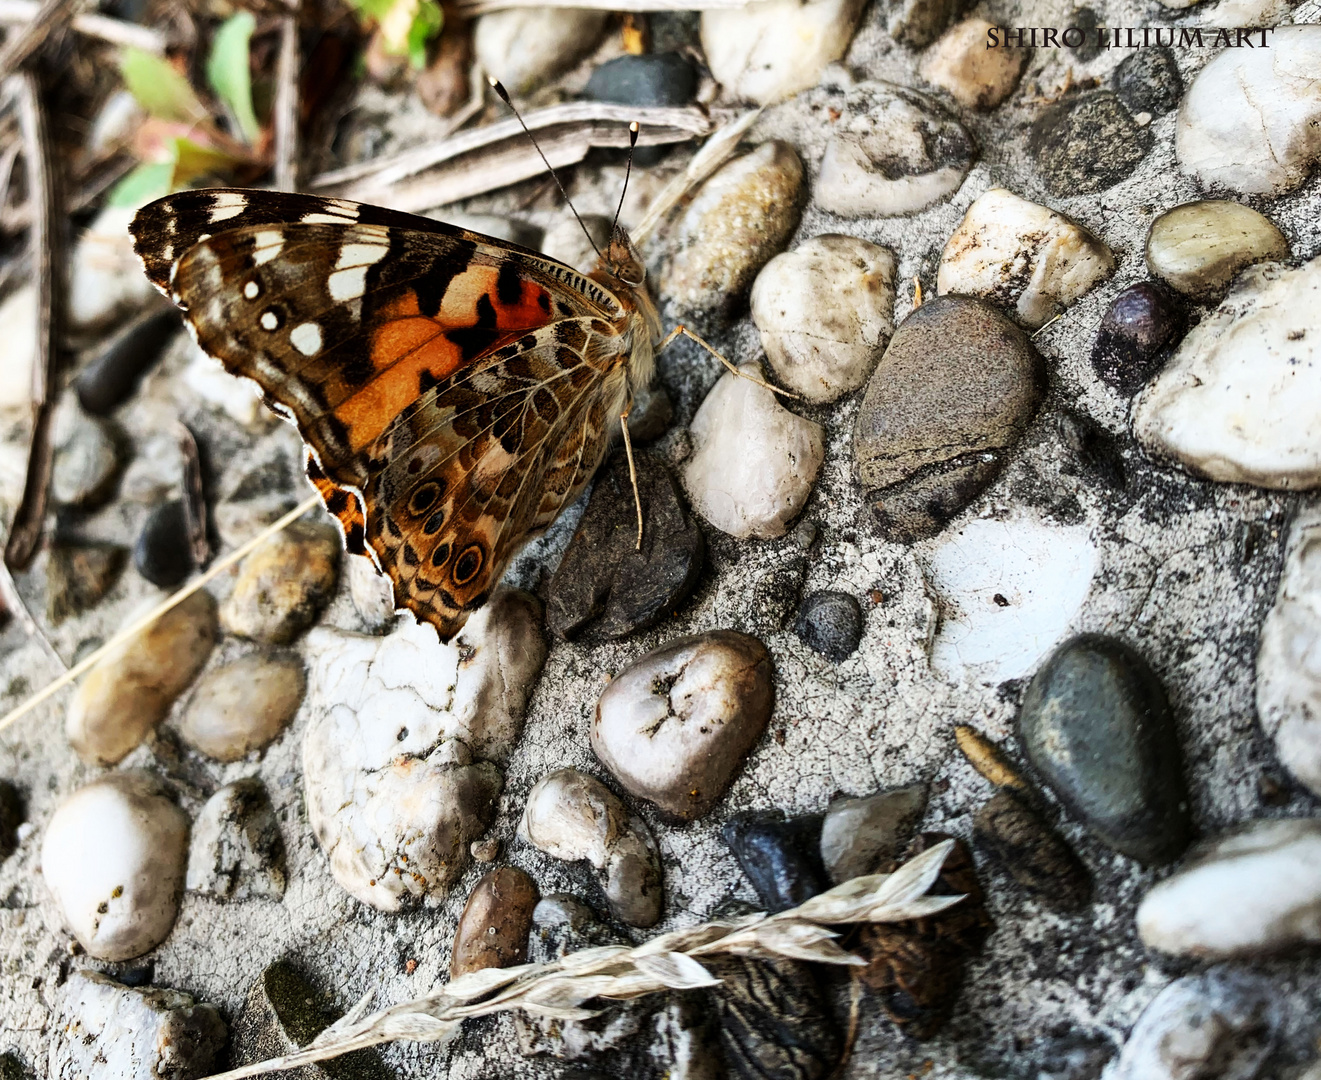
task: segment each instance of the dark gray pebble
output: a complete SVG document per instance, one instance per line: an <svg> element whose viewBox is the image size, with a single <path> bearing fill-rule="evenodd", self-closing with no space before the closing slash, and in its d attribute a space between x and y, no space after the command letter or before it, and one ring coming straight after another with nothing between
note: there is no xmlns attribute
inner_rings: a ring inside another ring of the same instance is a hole
<svg viewBox="0 0 1321 1080"><path fill-rule="evenodd" d="M114 335L78 375L75 385L79 401L85 411L94 415L106 415L134 393L141 377L160 357L164 349L181 327L180 314L170 308L149 313L136 319Z"/></svg>
<svg viewBox="0 0 1321 1080"><path fill-rule="evenodd" d="M1178 856L1191 840L1191 823L1177 735L1161 682L1138 653L1119 640L1099 634L1083 634L1066 641L1051 654L1030 683L1019 715L1019 736L1029 760L1070 811L1078 816L1096 837L1115 850L1148 865L1163 865Z"/></svg>
<svg viewBox="0 0 1321 1080"><path fill-rule="evenodd" d="M1070 411L1063 411L1056 416L1056 428L1070 458L1065 464L1065 471L1084 474L1114 489L1123 490L1128 482L1118 438L1088 416Z"/></svg>
<svg viewBox="0 0 1321 1080"><path fill-rule="evenodd" d="M1170 291L1150 280L1127 287L1115 297L1102 319L1091 355L1091 363L1098 376L1114 388L1126 394L1135 392L1163 366L1170 350L1179 341L1185 327L1185 312L1182 304Z"/></svg>
<svg viewBox="0 0 1321 1080"><path fill-rule="evenodd" d="M144 578L162 588L174 587L186 579L194 565L189 540L189 533L183 502L176 500L158 506L150 514L134 546L133 557L135 567Z"/></svg>
<svg viewBox="0 0 1321 1080"><path fill-rule="evenodd" d="M1087 870L1068 846L1036 813L1007 790L1001 790L980 809L974 819L974 834L978 842L996 859L1015 881L1050 905L1065 911L1077 910L1087 903L1091 894L1091 881Z"/></svg>
<svg viewBox="0 0 1321 1080"><path fill-rule="evenodd" d="M1097 193L1128 177L1150 149L1152 138L1150 129L1139 126L1120 100L1110 91L1099 91L1066 98L1046 108L1032 125L1028 143L1047 188L1056 196Z"/></svg>
<svg viewBox="0 0 1321 1080"><path fill-rule="evenodd" d="M1067 20L1067 26L1076 28L1084 33L1084 40L1078 47L1070 50L1070 55L1083 63L1088 63L1100 54L1102 47L1097 31L1102 25L1101 19L1093 9L1084 7L1074 11ZM1076 35L1069 35L1070 41L1075 40Z"/></svg>
<svg viewBox="0 0 1321 1080"><path fill-rule="evenodd" d="M828 888L830 884L820 853L820 841L823 816L815 815L783 820L741 814L727 822L722 830L722 837L731 849L766 909L773 914L795 907Z"/></svg>
<svg viewBox="0 0 1321 1080"><path fill-rule="evenodd" d="M680 106L688 103L696 91L697 73L692 63L676 51L638 55L624 55L603 64L594 70L585 89L586 96L592 100L639 106Z"/></svg>
<svg viewBox="0 0 1321 1080"><path fill-rule="evenodd" d="M1114 1057L1116 1049L1113 1040L1103 1035L1080 1031L1072 1031L1050 1040L1032 1052L1033 1065L1030 1072L1031 1080L1099 1080L1108 1062Z"/></svg>
<svg viewBox="0 0 1321 1080"><path fill-rule="evenodd" d="M1117 66L1112 77L1112 84L1117 97L1134 113L1146 112L1154 117L1162 115L1175 108L1182 94L1183 86L1174 54L1168 47L1136 49Z"/></svg>
<svg viewBox="0 0 1321 1080"><path fill-rule="evenodd" d="M58 625L66 619L90 609L98 604L119 579L127 560L127 550L118 546L103 544L74 544L56 543L50 550L47 572L47 610L52 623Z"/></svg>
<svg viewBox="0 0 1321 1080"><path fill-rule="evenodd" d="M8 858L17 847L17 830L26 818L24 801L18 789L7 780L0 780L0 862Z"/></svg>
<svg viewBox="0 0 1321 1080"><path fill-rule="evenodd" d="M24 1066L16 1054L8 1052L0 1055L0 1080L30 1080L32 1074Z"/></svg>
<svg viewBox="0 0 1321 1080"><path fill-rule="evenodd" d="M805 644L828 659L837 663L845 659L857 649L863 630L862 611L857 600L849 594L835 591L822 591L810 595L803 604L794 628L796 633Z"/></svg>

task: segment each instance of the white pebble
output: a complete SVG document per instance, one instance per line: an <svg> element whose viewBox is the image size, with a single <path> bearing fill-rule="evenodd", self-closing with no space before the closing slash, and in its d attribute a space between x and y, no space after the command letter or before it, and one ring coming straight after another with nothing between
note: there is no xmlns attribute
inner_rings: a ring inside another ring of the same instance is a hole
<svg viewBox="0 0 1321 1080"><path fill-rule="evenodd" d="M144 308L160 296L144 274L141 263L134 251L128 228L137 211L131 207L107 207L100 212L78 239L72 252L67 307L68 320L74 329L91 330L103 327L123 316Z"/></svg>
<svg viewBox="0 0 1321 1080"><path fill-rule="evenodd" d="M473 46L477 62L486 73L501 80L513 95L525 95L552 79L594 48L609 16L603 11L556 8L516 8L485 14L476 20L473 33Z"/></svg>
<svg viewBox="0 0 1321 1080"><path fill-rule="evenodd" d="M949 92L960 105L969 108L992 109L1007 98L1017 84L1030 51L1024 48L988 47L988 32L994 25L981 18L969 18L951 27L929 50L921 64L921 76L929 83Z"/></svg>

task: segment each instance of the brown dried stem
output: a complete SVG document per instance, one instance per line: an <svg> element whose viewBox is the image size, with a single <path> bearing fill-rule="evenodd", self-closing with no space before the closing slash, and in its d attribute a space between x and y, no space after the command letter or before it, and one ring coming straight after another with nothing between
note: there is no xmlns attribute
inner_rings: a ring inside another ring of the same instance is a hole
<svg viewBox="0 0 1321 1080"><path fill-rule="evenodd" d="M71 25L75 32L116 45L137 47L157 54L164 53L167 43L167 37L154 29L96 13L73 14ZM37 22L43 10L40 0L0 0L0 25L19 27Z"/></svg>
<svg viewBox="0 0 1321 1080"><path fill-rule="evenodd" d="M274 183L278 190L293 192L297 190L298 181L299 105L299 72L300 64L298 30L298 18L299 0L290 0L287 11L280 17L280 49L277 67L277 85L273 111L274 145Z"/></svg>
<svg viewBox="0 0 1321 1080"><path fill-rule="evenodd" d="M21 68L36 52L53 33L57 32L72 19L77 0L45 0L37 10L31 20L16 27L9 34L0 50L0 79L5 79Z"/></svg>

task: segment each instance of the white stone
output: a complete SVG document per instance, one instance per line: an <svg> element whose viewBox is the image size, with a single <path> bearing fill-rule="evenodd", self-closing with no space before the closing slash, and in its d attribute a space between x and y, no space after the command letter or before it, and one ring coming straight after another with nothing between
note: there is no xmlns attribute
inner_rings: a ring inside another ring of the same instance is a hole
<svg viewBox="0 0 1321 1080"><path fill-rule="evenodd" d="M863 6L863 0L766 0L740 8L708 10L702 13L701 36L704 55L713 76L735 97L763 105L774 104L816 84L824 68L844 55Z"/></svg>
<svg viewBox="0 0 1321 1080"><path fill-rule="evenodd" d="M460 875L468 859L467 846L485 831L502 781L498 767L477 757L505 761L518 735L527 703L546 656L538 601L523 592L501 587L449 645L441 644L433 627L405 620L387 637L374 637L317 627L306 636L310 692L306 707L310 717L304 738L303 763L309 822L328 856L335 879L355 897L383 911L396 911L410 898L439 899Z"/></svg>
<svg viewBox="0 0 1321 1080"><path fill-rule="evenodd" d="M771 538L784 535L788 524L803 508L824 458L823 430L820 425L791 413L777 402L773 391L727 372L716 384L697 411L690 428L695 450L684 469L683 482L695 509L712 524L733 536ZM760 372L755 365L745 365L740 371L760 379Z"/></svg>
<svg viewBox="0 0 1321 1080"><path fill-rule="evenodd" d="M32 401L33 375L37 349L37 297L35 286L25 285L14 290L0 305L0 352L0 409L17 409L30 410Z"/></svg>
<svg viewBox="0 0 1321 1080"><path fill-rule="evenodd" d="M1212 959L1269 953L1291 946L1321 942L1321 819L1258 820L1199 847L1175 874L1151 888L1137 910L1137 926L1144 944L1167 954Z"/></svg>
<svg viewBox="0 0 1321 1080"><path fill-rule="evenodd" d="M103 327L124 315L145 307L160 297L145 275L141 263L134 251L128 227L137 211L130 207L107 207L101 211L77 240L72 253L67 306L67 313L72 329L93 330Z"/></svg>
<svg viewBox="0 0 1321 1080"><path fill-rule="evenodd" d="M1156 996L1140 1016L1116 1060L1105 1069L1106 1080L1252 1080L1274 1048L1279 1012L1274 985L1264 977L1232 969L1213 969L1207 972L1178 979Z"/></svg>
<svg viewBox="0 0 1321 1080"><path fill-rule="evenodd" d="M594 48L602 33L608 14L603 11L557 8L517 8L483 15L476 21L473 33L473 47L478 63L487 74L501 80L512 95L526 95L553 78Z"/></svg>
<svg viewBox="0 0 1321 1080"><path fill-rule="evenodd" d="M1314 508L1302 513L1293 526L1275 603L1262 625L1256 668L1256 704L1263 729L1274 738L1277 757L1293 775L1314 792L1321 795L1321 511Z"/></svg>
<svg viewBox="0 0 1321 1080"><path fill-rule="evenodd" d="M126 987L98 971L74 971L61 991L59 1021L51 1026L46 1077L51 1080L157 1080L209 1075L227 1037L226 1025L217 1010L209 1004L196 1002L190 994L170 989Z"/></svg>
<svg viewBox="0 0 1321 1080"><path fill-rule="evenodd" d="M256 897L278 901L284 894L287 880L283 840L270 798L260 778L248 777L222 787L202 806L192 832L186 876L186 889L226 900L241 901Z"/></svg>
<svg viewBox="0 0 1321 1080"><path fill-rule="evenodd" d="M602 215L584 214L581 226L574 215L570 214L546 230L540 248L547 255L583 273L588 273L596 269L599 259L594 243L603 250L610 240L611 219Z"/></svg>
<svg viewBox="0 0 1321 1080"><path fill-rule="evenodd" d="M991 684L1032 674L1041 658L1062 638L1087 597L1099 564L1098 554L1086 527L1053 525L1022 514L1006 520L977 519L967 523L935 550L926 569L926 578L939 603L942 618L929 654L932 671L952 681L974 680Z"/></svg>
<svg viewBox="0 0 1321 1080"><path fill-rule="evenodd" d="M1169 363L1135 400L1132 414L1133 432L1149 455L1174 461L1195 474L1219 481L1249 483L1275 489L1310 489L1321 485L1321 314L1321 259L1315 259L1292 271L1273 263L1251 267L1241 275L1224 302L1188 334Z"/></svg>
<svg viewBox="0 0 1321 1080"><path fill-rule="evenodd" d="M923 79L950 93L959 104L969 108L992 109L1008 97L1018 82L1031 50L1023 48L988 47L988 32L994 24L975 16L955 24L941 36L925 55L920 70Z"/></svg>
<svg viewBox="0 0 1321 1080"><path fill-rule="evenodd" d="M165 940L174 925L183 889L187 849L188 819L169 799L162 784L148 773L132 771L112 773L74 792L59 805L48 824L42 846L42 875L68 927L91 957L117 962L144 954Z"/></svg>
<svg viewBox="0 0 1321 1080"><path fill-rule="evenodd" d="M653 836L642 818L630 814L622 801L597 779L567 767L542 778L530 791L519 827L520 837L548 854L566 861L586 860L604 875L604 893L614 916L631 925L647 928L659 919L662 900L660 856Z"/></svg>
<svg viewBox="0 0 1321 1080"><path fill-rule="evenodd" d="M1203 26L1233 28L1272 28L1289 21L1288 16L1300 0L1220 0L1202 14L1201 21ZM1271 35L1266 39L1270 41Z"/></svg>
<svg viewBox="0 0 1321 1080"><path fill-rule="evenodd" d="M213 669L200 679L179 723L180 737L191 747L218 761L237 761L252 751L264 747L278 737L295 714L303 697L305 681L301 662L297 656L270 656L254 653Z"/></svg>
<svg viewBox="0 0 1321 1080"><path fill-rule="evenodd" d="M1199 71L1180 103L1174 136L1178 165L1206 185L1246 194L1279 196L1295 189L1306 179L1321 153L1321 25L1277 27L1269 36L1269 48L1223 48ZM1216 31L1204 30L1207 37Z"/></svg>
<svg viewBox="0 0 1321 1080"><path fill-rule="evenodd" d="M887 249L849 236L825 235L810 239L794 250L777 255L760 271L751 291L751 311L768 358L782 385L813 402L829 402L862 386L882 354L893 330L895 255Z"/></svg>
<svg viewBox="0 0 1321 1080"><path fill-rule="evenodd" d="M933 99L907 88L880 81L860 84L839 107L842 114L826 147L814 193L817 206L845 217L899 216L917 212L956 193L976 158L976 146L960 123Z"/></svg>
<svg viewBox="0 0 1321 1080"><path fill-rule="evenodd" d="M184 384L206 403L225 413L241 425L250 427L273 416L264 409L260 388L249 380L237 377L225 371L223 365L191 342L192 358L182 374Z"/></svg>
<svg viewBox="0 0 1321 1080"><path fill-rule="evenodd" d="M1041 205L1023 199L1002 188L992 188L973 202L943 250L937 278L938 292L981 296L1010 310L1026 328L1040 327L1114 272L1115 260L1109 248L1098 238L1068 218Z"/></svg>
<svg viewBox="0 0 1321 1080"><path fill-rule="evenodd" d="M369 558L358 556L347 556L344 561L348 579L351 599L360 616L371 630L379 631L393 623L396 613L392 583L387 576L379 572Z"/></svg>

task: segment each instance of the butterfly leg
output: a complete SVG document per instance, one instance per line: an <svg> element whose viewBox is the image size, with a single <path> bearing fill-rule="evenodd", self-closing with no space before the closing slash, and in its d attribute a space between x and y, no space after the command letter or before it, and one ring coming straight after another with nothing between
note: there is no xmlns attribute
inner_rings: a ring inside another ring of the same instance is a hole
<svg viewBox="0 0 1321 1080"><path fill-rule="evenodd" d="M682 325L678 325L667 335L655 349L657 355L679 336L687 337L720 361L734 375L752 382L782 396L801 401L800 396L766 382L760 378L749 375L741 371L730 361L702 338Z"/></svg>
<svg viewBox="0 0 1321 1080"><path fill-rule="evenodd" d="M643 535L643 514L641 504L634 458L627 420L631 410L632 402L631 399L620 416L621 428L635 501L638 529L637 533L636 550L641 550Z"/></svg>

